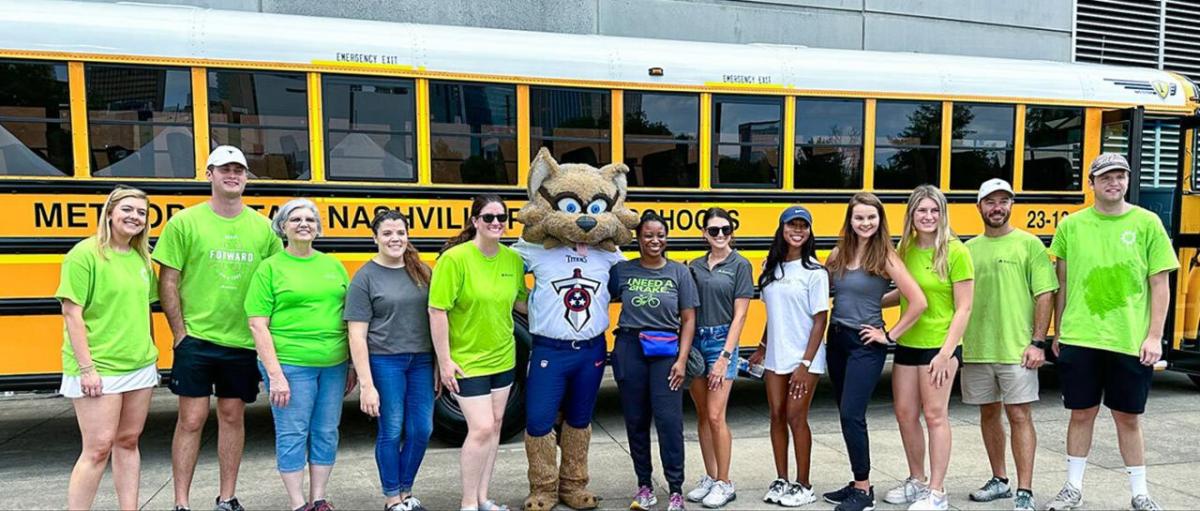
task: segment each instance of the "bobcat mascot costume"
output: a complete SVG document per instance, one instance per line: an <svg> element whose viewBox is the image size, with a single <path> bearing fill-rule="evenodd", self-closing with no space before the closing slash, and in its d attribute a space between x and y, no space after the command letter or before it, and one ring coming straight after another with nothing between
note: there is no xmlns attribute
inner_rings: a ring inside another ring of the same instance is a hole
<svg viewBox="0 0 1200 511"><path fill-rule="evenodd" d="M525 226L522 237L514 247L523 257L527 271L535 276L535 286L529 300L530 329L534 339L526 385L527 423L525 439L530 493L524 504L527 511L548 511L560 501L575 509L597 508L597 497L588 490L588 455L594 406L604 370L606 354L605 330L609 325L608 308L610 297L607 286L611 267L624 259L616 247L632 241L631 229L637 224L637 216L625 206L627 166L616 162L598 169L584 164L558 164L543 147L532 162L528 185L529 202L521 209L518 218ZM563 414L561 438L556 439L554 428L559 411ZM562 453L560 465L557 452L560 445Z"/></svg>

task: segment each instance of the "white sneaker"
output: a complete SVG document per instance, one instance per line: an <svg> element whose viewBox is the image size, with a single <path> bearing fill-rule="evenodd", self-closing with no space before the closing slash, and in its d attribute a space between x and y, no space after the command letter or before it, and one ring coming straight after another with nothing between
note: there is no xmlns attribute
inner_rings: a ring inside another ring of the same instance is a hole
<svg viewBox="0 0 1200 511"><path fill-rule="evenodd" d="M786 507L796 507L815 502L817 498L815 493L811 488L807 488L798 482L789 485L787 492L779 499L779 504Z"/></svg>
<svg viewBox="0 0 1200 511"><path fill-rule="evenodd" d="M713 487L715 482L712 478L705 474L700 480L695 488L686 494L687 500L693 502L701 502L709 494Z"/></svg>
<svg viewBox="0 0 1200 511"><path fill-rule="evenodd" d="M789 484L787 480L779 478L770 483L767 493L763 497L764 502L779 504L781 499L789 488Z"/></svg>
<svg viewBox="0 0 1200 511"><path fill-rule="evenodd" d="M1135 511L1160 511L1163 509L1148 495L1142 494L1133 497L1131 500L1131 508Z"/></svg>
<svg viewBox="0 0 1200 511"><path fill-rule="evenodd" d="M905 479L902 484L889 490L884 497L884 501L891 504L909 504L914 503L922 499L928 495L929 489L927 484L914 478L910 477Z"/></svg>
<svg viewBox="0 0 1200 511"><path fill-rule="evenodd" d="M945 492L932 491L927 489L924 497L914 503L908 507L908 511L941 511L949 509L948 496Z"/></svg>
<svg viewBox="0 0 1200 511"><path fill-rule="evenodd" d="M719 508L736 499L736 491L733 482L717 481L712 484L712 488L708 495L704 497L702 503L705 508Z"/></svg>
<svg viewBox="0 0 1200 511"><path fill-rule="evenodd" d="M1054 499L1045 506L1048 511L1060 511L1078 508L1082 505L1082 495L1081 490L1077 488L1068 481L1054 498Z"/></svg>

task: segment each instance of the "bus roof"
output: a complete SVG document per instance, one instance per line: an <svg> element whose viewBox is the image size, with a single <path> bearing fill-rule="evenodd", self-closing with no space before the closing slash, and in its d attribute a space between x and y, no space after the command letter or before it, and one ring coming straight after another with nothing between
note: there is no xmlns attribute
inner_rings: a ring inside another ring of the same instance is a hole
<svg viewBox="0 0 1200 511"><path fill-rule="evenodd" d="M6 14L5 30L0 32L0 56L64 55L85 60L128 57L193 65L207 61L209 65L322 66L328 69L429 72L442 77L535 81L541 79L570 84L654 89L713 87L739 91L788 91L819 94L872 94L879 98L942 96L1011 102L1069 102L1144 105L1153 110L1182 110L1191 108L1192 85L1179 75L1152 69L1044 61L812 48L770 44L733 44L589 35L580 35L324 18L159 5L48 1L0 0L0 10ZM661 68L663 76L651 76L650 68Z"/></svg>

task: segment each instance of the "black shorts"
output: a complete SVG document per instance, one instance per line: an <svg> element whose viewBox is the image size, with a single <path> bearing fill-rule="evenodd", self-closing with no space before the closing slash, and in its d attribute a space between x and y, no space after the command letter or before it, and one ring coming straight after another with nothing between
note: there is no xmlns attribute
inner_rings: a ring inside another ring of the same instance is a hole
<svg viewBox="0 0 1200 511"><path fill-rule="evenodd" d="M510 370L495 374L482 376L462 378L457 381L459 388L458 397L475 397L489 395L491 392L499 390L512 385L515 379L515 369Z"/></svg>
<svg viewBox="0 0 1200 511"><path fill-rule="evenodd" d="M933 358L940 352L941 348L916 348L897 345L895 349L893 360L894 365L914 366L929 365ZM959 345L953 353L953 357L957 359L960 367L962 364L962 349Z"/></svg>
<svg viewBox="0 0 1200 511"><path fill-rule="evenodd" d="M174 349L174 357L169 387L174 394L185 397L206 397L214 395L220 398L238 398L247 403L253 403L256 399L261 378L257 365L256 352L252 349L230 348L188 335Z"/></svg>
<svg viewBox="0 0 1200 511"><path fill-rule="evenodd" d="M1153 374L1153 368L1141 364L1139 357L1105 350L1064 344L1060 344L1060 354L1057 359L1056 365L1061 383L1064 407L1074 410L1088 409L1100 405L1103 397L1103 404L1112 410L1133 414L1144 413Z"/></svg>

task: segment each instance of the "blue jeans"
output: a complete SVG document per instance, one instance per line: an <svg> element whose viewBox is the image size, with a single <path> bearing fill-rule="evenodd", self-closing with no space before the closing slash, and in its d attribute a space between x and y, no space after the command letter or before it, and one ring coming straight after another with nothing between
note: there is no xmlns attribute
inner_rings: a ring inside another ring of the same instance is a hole
<svg viewBox="0 0 1200 511"><path fill-rule="evenodd" d="M434 384L433 357L431 353L411 353L413 354L369 355L369 361L373 382L378 392L380 401L378 433L375 449L375 456L383 493L388 498L411 492L417 472L422 462L433 428Z"/></svg>
<svg viewBox="0 0 1200 511"><path fill-rule="evenodd" d="M339 437L339 426L345 391L348 365L344 362L337 365L328 367L309 367L280 364L291 393L288 404L282 408L272 404L272 413L275 425L277 469L283 474L303 470L307 464L325 466L331 466L335 463ZM268 395L270 391L269 375L260 361L258 364Z"/></svg>
<svg viewBox="0 0 1200 511"><path fill-rule="evenodd" d="M601 335L586 341L564 341L534 335L528 375L526 382L527 432L530 436L539 437L551 433L559 411L563 412L564 421L571 427L581 429L588 427L591 423L599 389L605 369L606 347L605 337Z"/></svg>
<svg viewBox="0 0 1200 511"><path fill-rule="evenodd" d="M709 374L724 349L729 330L729 324L709 327L698 327L695 342L705 361L705 375ZM724 379L731 381L736 379L738 374L738 366L736 358L729 361ZM733 351L736 357L737 349L736 344Z"/></svg>

